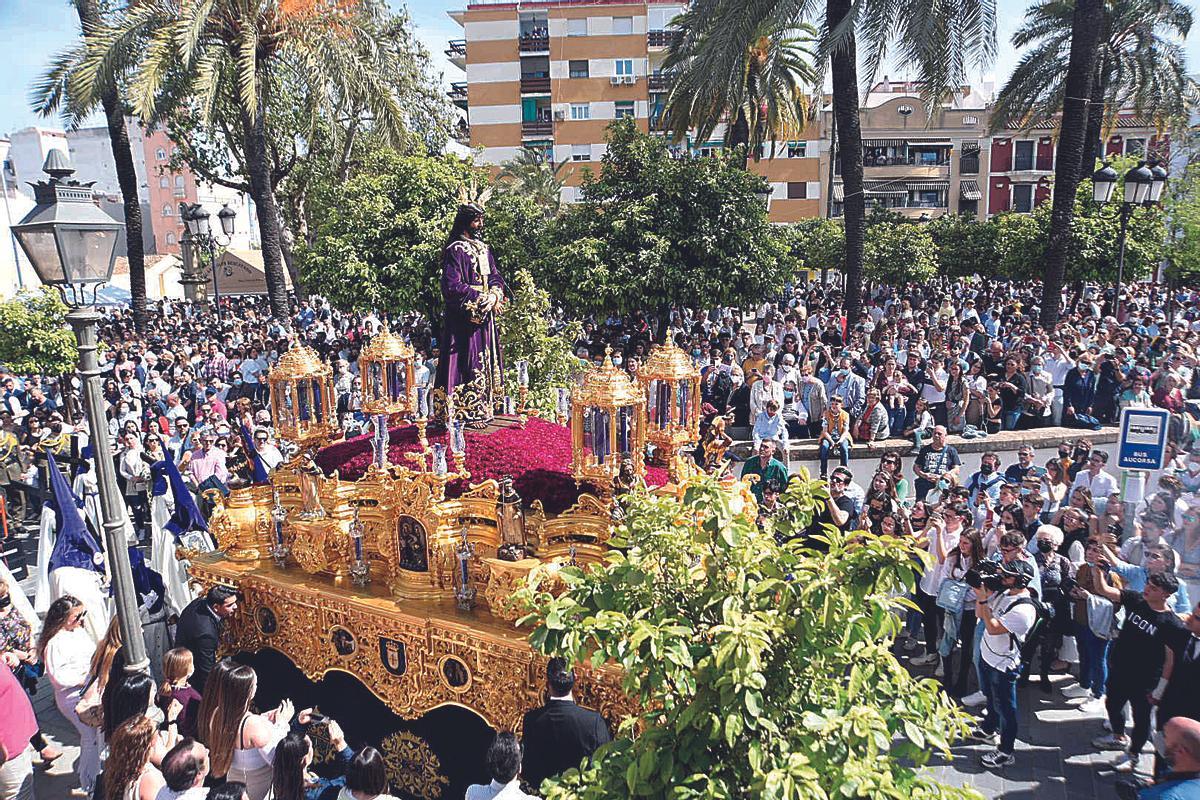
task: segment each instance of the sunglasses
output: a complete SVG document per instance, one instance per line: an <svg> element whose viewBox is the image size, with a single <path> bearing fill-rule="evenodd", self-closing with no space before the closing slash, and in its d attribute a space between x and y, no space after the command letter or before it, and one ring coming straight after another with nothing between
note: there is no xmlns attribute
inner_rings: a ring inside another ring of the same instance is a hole
<svg viewBox="0 0 1200 800"><path fill-rule="evenodd" d="M830 477L830 483L842 484L846 484L847 480L842 477Z"/></svg>

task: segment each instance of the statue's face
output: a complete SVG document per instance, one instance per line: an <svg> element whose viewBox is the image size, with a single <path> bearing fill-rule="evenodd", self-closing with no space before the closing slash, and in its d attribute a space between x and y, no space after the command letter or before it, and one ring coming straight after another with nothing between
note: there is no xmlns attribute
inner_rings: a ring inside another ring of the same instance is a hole
<svg viewBox="0 0 1200 800"><path fill-rule="evenodd" d="M484 226L484 220L482 216L480 216L473 219L469 224L468 229L473 237L480 235L482 233Z"/></svg>

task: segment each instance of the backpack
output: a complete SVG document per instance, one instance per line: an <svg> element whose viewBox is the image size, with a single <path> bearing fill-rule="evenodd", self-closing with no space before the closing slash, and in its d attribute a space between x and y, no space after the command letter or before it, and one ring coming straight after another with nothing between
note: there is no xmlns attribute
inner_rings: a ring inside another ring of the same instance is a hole
<svg viewBox="0 0 1200 800"><path fill-rule="evenodd" d="M1054 611L1052 606L1033 596L1019 598L1006 609L1005 613L1025 604L1031 605L1035 611L1035 618L1033 623L1023 639L1018 639L1015 634L1009 633L1012 646L1019 648L1022 665L1031 663L1042 637L1046 632L1050 623L1054 616Z"/></svg>

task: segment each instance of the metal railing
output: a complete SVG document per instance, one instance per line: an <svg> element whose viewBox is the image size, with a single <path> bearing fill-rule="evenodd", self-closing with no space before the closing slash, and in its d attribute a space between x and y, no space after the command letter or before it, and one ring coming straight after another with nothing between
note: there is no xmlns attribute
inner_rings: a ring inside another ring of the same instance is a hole
<svg viewBox="0 0 1200 800"><path fill-rule="evenodd" d="M520 80L520 91L523 93L537 92L542 93L549 93L551 86L551 79L547 77L522 76Z"/></svg>
<svg viewBox="0 0 1200 800"><path fill-rule="evenodd" d="M545 51L549 49L549 35L545 32L522 34L519 40L519 52L532 52Z"/></svg>
<svg viewBox="0 0 1200 800"><path fill-rule="evenodd" d="M647 33L648 47L655 48L664 48L674 46L682 37L682 32L677 30L652 30Z"/></svg>
<svg viewBox="0 0 1200 800"><path fill-rule="evenodd" d="M549 120L522 121L522 136L545 136L553 134L553 122Z"/></svg>
<svg viewBox="0 0 1200 800"><path fill-rule="evenodd" d="M449 57L461 56L466 57L466 40L450 40L444 53Z"/></svg>
<svg viewBox="0 0 1200 800"><path fill-rule="evenodd" d="M651 74L647 76L647 82L648 90L652 92L664 92L669 89L670 81L670 76L661 73L657 74Z"/></svg>

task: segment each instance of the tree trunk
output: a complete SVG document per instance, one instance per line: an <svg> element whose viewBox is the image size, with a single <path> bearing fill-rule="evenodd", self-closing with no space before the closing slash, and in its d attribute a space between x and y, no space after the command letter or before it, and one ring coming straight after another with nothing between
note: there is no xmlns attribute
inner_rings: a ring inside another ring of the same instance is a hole
<svg viewBox="0 0 1200 800"><path fill-rule="evenodd" d="M101 94L101 104L104 111L123 205L126 230L126 244L133 320L137 331L144 333L147 319L146 285L142 219L137 176L121 102L115 86L109 86ZM99 10L94 0L76 0L76 8L84 34L101 24Z"/></svg>
<svg viewBox="0 0 1200 800"><path fill-rule="evenodd" d="M282 213L282 208L278 206L278 199L275 199L280 212L279 218L280 230L280 248L284 264L291 279L294 290L300 294L300 277L295 262L294 252L296 239Z"/></svg>
<svg viewBox="0 0 1200 800"><path fill-rule="evenodd" d="M281 255L281 225L274 192L270 181L271 167L266 141L265 122L265 112L261 103L253 119L243 110L242 119L245 135L246 165L250 176L251 194L254 200L260 233L265 276L272 315L281 320L288 318L289 310L285 269Z"/></svg>
<svg viewBox="0 0 1200 800"><path fill-rule="evenodd" d="M1079 183L1088 117L1088 104L1082 99L1090 98L1103 11L1103 0L1076 0L1073 13L1070 57L1065 82L1065 95L1056 160L1052 211L1045 260L1045 275L1039 320L1044 330L1053 331L1058 321L1064 276L1071 236L1070 230L1077 187Z"/></svg>
<svg viewBox="0 0 1200 800"><path fill-rule="evenodd" d="M838 156L840 160L844 192L843 210L845 235L844 300L848 326L852 327L856 323L861 306L863 255L866 222L865 199L863 192L863 154L859 110L855 38L851 31L833 47L831 55L832 99L839 140ZM835 30L851 10L851 0L827 0L827 30Z"/></svg>
<svg viewBox="0 0 1200 800"><path fill-rule="evenodd" d="M1092 82L1091 100L1087 114L1087 127L1084 140L1080 175L1081 179L1089 176L1096 170L1096 158L1103 158L1105 154L1099 140L1102 134L1105 115L1104 99L1107 87L1104 78L1108 64L1101 64Z"/></svg>
<svg viewBox="0 0 1200 800"><path fill-rule="evenodd" d="M748 165L750 155L749 150L749 125L743 108L738 107L735 119L729 131L729 144L732 149L740 148L743 159L744 170Z"/></svg>

